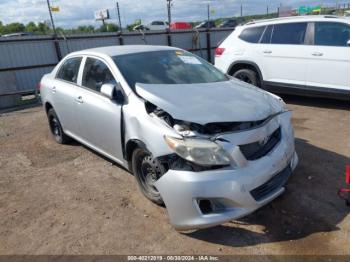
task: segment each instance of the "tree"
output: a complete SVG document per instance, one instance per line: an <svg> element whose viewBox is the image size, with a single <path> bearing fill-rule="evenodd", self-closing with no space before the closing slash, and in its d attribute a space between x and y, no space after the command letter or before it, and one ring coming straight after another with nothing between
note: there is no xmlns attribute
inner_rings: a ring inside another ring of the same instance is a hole
<svg viewBox="0 0 350 262"><path fill-rule="evenodd" d="M97 30L100 32L116 32L120 29L119 28L116 24L109 23L106 23L106 24L99 26L101 27Z"/></svg>
<svg viewBox="0 0 350 262"><path fill-rule="evenodd" d="M77 31L79 33L90 33L94 32L94 27L90 25L91 26L80 26L74 31Z"/></svg>
<svg viewBox="0 0 350 262"><path fill-rule="evenodd" d="M39 23L38 24L38 33L45 34L49 33L50 31L50 29L47 24L41 22Z"/></svg>
<svg viewBox="0 0 350 262"><path fill-rule="evenodd" d="M25 26L21 23L9 23L11 24L7 24L4 29L4 33L8 33L6 34L13 33L24 32L25 30Z"/></svg>
<svg viewBox="0 0 350 262"><path fill-rule="evenodd" d="M0 20L0 36L3 32L4 27L2 22Z"/></svg>
<svg viewBox="0 0 350 262"><path fill-rule="evenodd" d="M25 32L31 32L33 33L38 31L38 29L37 25L33 22L29 22L26 26L25 30L27 31Z"/></svg>

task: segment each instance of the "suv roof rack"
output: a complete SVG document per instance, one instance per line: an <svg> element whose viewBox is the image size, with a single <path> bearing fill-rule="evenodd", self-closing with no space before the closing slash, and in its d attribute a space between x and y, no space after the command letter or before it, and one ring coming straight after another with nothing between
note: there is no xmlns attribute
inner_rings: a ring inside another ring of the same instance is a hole
<svg viewBox="0 0 350 262"><path fill-rule="evenodd" d="M332 15L308 15L304 16L296 16L282 17L269 19L255 20L250 21L245 24L246 25L256 24L261 23L273 21L289 20L298 19L305 19L322 18L341 18L340 16Z"/></svg>

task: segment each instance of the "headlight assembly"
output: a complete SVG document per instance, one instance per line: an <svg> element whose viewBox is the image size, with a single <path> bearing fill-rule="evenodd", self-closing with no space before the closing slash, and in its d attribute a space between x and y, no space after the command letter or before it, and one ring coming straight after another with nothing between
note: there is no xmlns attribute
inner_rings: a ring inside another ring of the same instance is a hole
<svg viewBox="0 0 350 262"><path fill-rule="evenodd" d="M216 143L209 140L203 139L190 138L180 139L172 137L164 136L165 140L169 147L177 154L181 157L191 162L204 166L227 165L231 164L231 158L229 154L222 147Z"/></svg>

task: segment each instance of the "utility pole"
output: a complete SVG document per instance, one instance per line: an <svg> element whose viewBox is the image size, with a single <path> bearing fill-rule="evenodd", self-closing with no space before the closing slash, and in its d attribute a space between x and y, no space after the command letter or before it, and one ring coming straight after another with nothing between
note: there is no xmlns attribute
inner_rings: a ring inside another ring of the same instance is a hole
<svg viewBox="0 0 350 262"><path fill-rule="evenodd" d="M53 18L51 8L50 2L51 1L47 0L47 3L50 16L51 22L55 37L57 36L56 29L55 27Z"/></svg>
<svg viewBox="0 0 350 262"><path fill-rule="evenodd" d="M165 0L167 1L167 5L168 19L169 28L170 30L171 20L171 4L172 0Z"/></svg>
<svg viewBox="0 0 350 262"><path fill-rule="evenodd" d="M243 16L243 0L241 0L240 13L241 19Z"/></svg>
<svg viewBox="0 0 350 262"><path fill-rule="evenodd" d="M120 3L116 2L117 18L118 16L119 25L119 29L121 33L122 31L122 27L120 13L119 4Z"/></svg>
<svg viewBox="0 0 350 262"><path fill-rule="evenodd" d="M208 3L207 8L207 19L208 23L207 24L207 28L209 29L210 13L210 6Z"/></svg>

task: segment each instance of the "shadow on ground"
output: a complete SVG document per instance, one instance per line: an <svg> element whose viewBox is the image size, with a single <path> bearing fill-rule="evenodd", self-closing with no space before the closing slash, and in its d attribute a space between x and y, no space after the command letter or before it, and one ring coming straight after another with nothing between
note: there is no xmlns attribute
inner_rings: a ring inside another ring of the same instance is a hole
<svg viewBox="0 0 350 262"><path fill-rule="evenodd" d="M258 244L300 239L315 233L336 231L340 229L336 226L350 213L350 208L346 206L344 202L337 197L337 190L344 185L344 175L345 165L350 163L350 158L316 147L301 139L296 139L296 148L300 158L300 162L294 174L290 179L286 191L281 197L254 213L244 218L237 221L233 221L224 225L201 230L186 234L189 237L213 243L237 247L253 246ZM319 163L310 165L307 163Z"/></svg>
<svg viewBox="0 0 350 262"><path fill-rule="evenodd" d="M317 107L331 109L341 109L350 110L350 101L346 101L333 99L322 98L312 97L307 97L288 95L280 95L287 104L292 104L306 106Z"/></svg>

